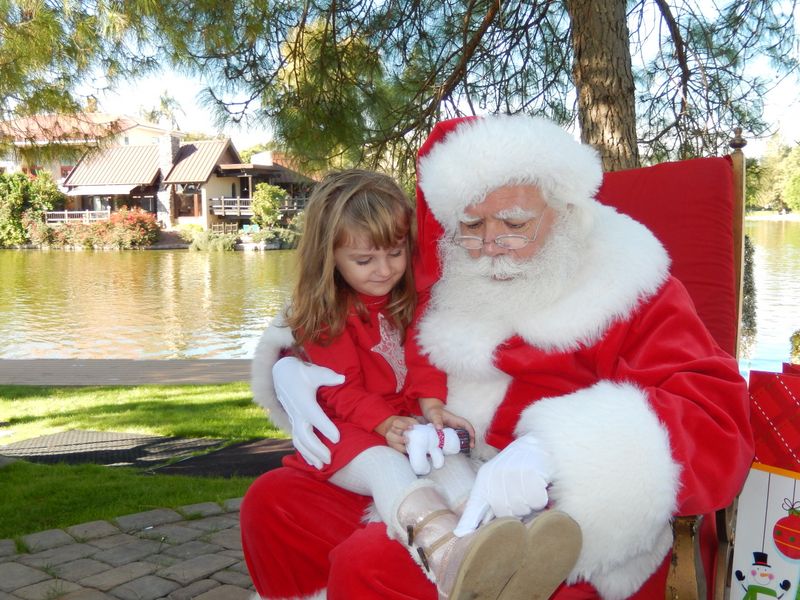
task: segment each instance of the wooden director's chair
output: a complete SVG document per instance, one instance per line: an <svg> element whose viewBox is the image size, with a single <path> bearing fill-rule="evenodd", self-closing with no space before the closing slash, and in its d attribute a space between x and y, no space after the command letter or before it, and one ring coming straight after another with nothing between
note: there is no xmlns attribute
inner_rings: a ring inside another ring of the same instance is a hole
<svg viewBox="0 0 800 600"><path fill-rule="evenodd" d="M662 242L672 258L671 272L687 288L699 315L721 348L738 358L738 344L742 297L745 159L741 149L746 144L738 128L731 142L732 154L725 157L691 159L605 174L598 199L646 225ZM721 600L728 597L730 586L730 570L733 547L735 501L731 506L712 515L676 518L673 526L675 538L666 598L670 600ZM716 556L701 556L699 541L701 519L713 519L718 543Z"/></svg>

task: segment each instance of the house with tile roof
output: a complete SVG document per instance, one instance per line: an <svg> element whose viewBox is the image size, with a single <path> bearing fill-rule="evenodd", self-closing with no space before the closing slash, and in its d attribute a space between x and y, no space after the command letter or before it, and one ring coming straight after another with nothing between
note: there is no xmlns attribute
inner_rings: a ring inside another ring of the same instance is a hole
<svg viewBox="0 0 800 600"><path fill-rule="evenodd" d="M265 182L280 186L287 190L292 200L285 208L288 213L302 207L314 180L280 164L269 156L256 155L251 163L242 163L239 154L230 139L181 142L176 135L163 135L156 145L102 147L85 155L65 181L70 211L91 211L96 215L102 215L99 211L113 212L123 206L138 207L155 214L162 227L169 229L182 224L196 224L205 229L235 231L250 221L252 214L250 203L251 192L258 183Z"/></svg>
<svg viewBox="0 0 800 600"><path fill-rule="evenodd" d="M0 172L19 172L34 174L44 171L48 172L60 186L72 170L79 158L91 149L113 145L139 145L156 144L162 136L172 132L157 125L129 116L87 111L72 115L56 114L42 114L0 122Z"/></svg>

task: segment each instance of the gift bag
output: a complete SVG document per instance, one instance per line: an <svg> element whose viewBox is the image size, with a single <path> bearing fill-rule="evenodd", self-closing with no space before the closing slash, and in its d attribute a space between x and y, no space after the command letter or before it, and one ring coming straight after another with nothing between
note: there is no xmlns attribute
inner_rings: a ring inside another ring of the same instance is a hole
<svg viewBox="0 0 800 600"><path fill-rule="evenodd" d="M758 371L752 371L750 375L751 422L755 441L755 462L791 471L800 471L800 373L794 372L775 373ZM797 365L787 365L792 368Z"/></svg>
<svg viewBox="0 0 800 600"><path fill-rule="evenodd" d="M792 373L784 366L785 373L750 372L751 422L753 426L755 445L755 460L739 498L731 581L731 598L735 600L753 600L771 598L800 599L800 373Z"/></svg>

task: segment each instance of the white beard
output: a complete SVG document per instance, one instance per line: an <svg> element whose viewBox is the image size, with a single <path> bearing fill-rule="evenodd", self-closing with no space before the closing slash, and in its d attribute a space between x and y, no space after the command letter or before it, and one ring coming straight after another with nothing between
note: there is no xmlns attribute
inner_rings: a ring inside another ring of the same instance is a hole
<svg viewBox="0 0 800 600"><path fill-rule="evenodd" d="M485 444L484 435L497 408L505 395L511 377L493 367L493 356L498 346L510 337L523 334L522 325L529 320L538 321L537 315L560 299L575 283L575 277L581 267L585 244L585 234L581 234L581 227L567 214L556 219L542 248L530 258L517 260L508 256L472 258L464 249L446 242L440 244L443 267L442 278L434 285L429 306L420 324L418 337L422 350L428 353L433 364L448 373L448 408L470 421L475 428L477 444L474 455L483 459L490 458L495 451Z"/></svg>
<svg viewBox="0 0 800 600"><path fill-rule="evenodd" d="M486 459L493 451L484 444L484 435L511 382L511 376L495 367L495 354L502 343L517 335L526 344L547 353L573 351L581 345L592 345L614 320L631 312L641 301L656 292L667 275L669 260L663 248L653 235L639 224L604 207L598 207L594 225L584 223L578 213L559 214L541 248L531 257L522 261L472 259L464 249L445 242L439 243L444 274L432 289L429 305L419 323L417 337L421 353L448 376L448 408L471 422L477 434L476 456Z"/></svg>
<svg viewBox="0 0 800 600"><path fill-rule="evenodd" d="M440 244L443 268L442 278L435 287L432 299L434 306L468 316L467 323L486 318L508 324L512 328L521 308L528 315L557 301L574 280L583 263L581 259L586 253L586 239L580 224L568 213L560 213L554 222L545 243L538 252L528 259L519 260L508 254L495 257L482 256L476 259L469 256L465 250L444 240Z"/></svg>

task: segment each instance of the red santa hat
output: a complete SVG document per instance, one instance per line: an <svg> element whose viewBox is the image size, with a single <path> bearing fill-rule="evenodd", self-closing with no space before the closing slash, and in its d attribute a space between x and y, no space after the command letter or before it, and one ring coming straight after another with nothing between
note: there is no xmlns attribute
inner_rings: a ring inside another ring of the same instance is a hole
<svg viewBox="0 0 800 600"><path fill-rule="evenodd" d="M569 204L588 210L595 203L594 196L602 181L602 166L597 152L589 146L580 143L558 125L544 118L519 114L457 118L438 123L420 149L417 167L417 198L418 232L417 276L419 289L425 289L438 279L440 272L437 248L438 241L445 231L450 235L454 234L466 208L483 200L487 193L504 185L533 184L539 188L547 202L555 208L562 208Z"/></svg>

